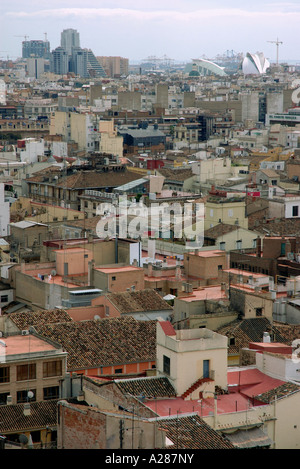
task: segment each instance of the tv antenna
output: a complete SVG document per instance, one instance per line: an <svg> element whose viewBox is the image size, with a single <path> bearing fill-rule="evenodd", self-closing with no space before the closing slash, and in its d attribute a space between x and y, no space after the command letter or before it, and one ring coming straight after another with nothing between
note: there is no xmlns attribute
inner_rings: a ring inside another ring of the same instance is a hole
<svg viewBox="0 0 300 469"><path fill-rule="evenodd" d="M278 40L278 37L276 41L267 41L267 42L276 44L277 50L276 59L276 63L278 66L279 60L279 45L282 44L283 44L283 42Z"/></svg>

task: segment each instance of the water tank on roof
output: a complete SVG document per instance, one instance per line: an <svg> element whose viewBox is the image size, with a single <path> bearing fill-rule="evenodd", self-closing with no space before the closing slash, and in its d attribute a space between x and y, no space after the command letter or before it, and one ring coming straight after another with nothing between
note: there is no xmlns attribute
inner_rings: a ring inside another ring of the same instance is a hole
<svg viewBox="0 0 300 469"><path fill-rule="evenodd" d="M264 332L263 335L263 342L266 343L270 343L271 341L270 336L268 332Z"/></svg>

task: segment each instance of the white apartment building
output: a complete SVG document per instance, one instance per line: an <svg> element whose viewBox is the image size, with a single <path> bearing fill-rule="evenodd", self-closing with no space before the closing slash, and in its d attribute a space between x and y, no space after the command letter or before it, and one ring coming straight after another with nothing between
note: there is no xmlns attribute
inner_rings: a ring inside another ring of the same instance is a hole
<svg viewBox="0 0 300 469"><path fill-rule="evenodd" d="M4 187L5 187L4 183L0 183L0 235L1 237L10 235L9 234L10 213L10 203L5 201L5 194Z"/></svg>

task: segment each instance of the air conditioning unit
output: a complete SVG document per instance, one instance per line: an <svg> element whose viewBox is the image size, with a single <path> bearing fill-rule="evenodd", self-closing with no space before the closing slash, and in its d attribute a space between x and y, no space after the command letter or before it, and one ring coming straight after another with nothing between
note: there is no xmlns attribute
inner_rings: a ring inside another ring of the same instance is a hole
<svg viewBox="0 0 300 469"><path fill-rule="evenodd" d="M28 330L22 330L21 333L23 336L29 335L30 333L30 331Z"/></svg>

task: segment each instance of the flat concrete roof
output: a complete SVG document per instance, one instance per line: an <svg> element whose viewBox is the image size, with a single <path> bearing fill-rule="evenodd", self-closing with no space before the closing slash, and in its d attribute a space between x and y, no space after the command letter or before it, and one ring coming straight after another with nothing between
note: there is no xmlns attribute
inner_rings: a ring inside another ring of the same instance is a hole
<svg viewBox="0 0 300 469"><path fill-rule="evenodd" d="M45 341L33 335L29 334L30 335L16 335L3 338L2 336L0 339L0 355L1 357L5 356L26 354L31 353L51 351L57 350L57 348Z"/></svg>

